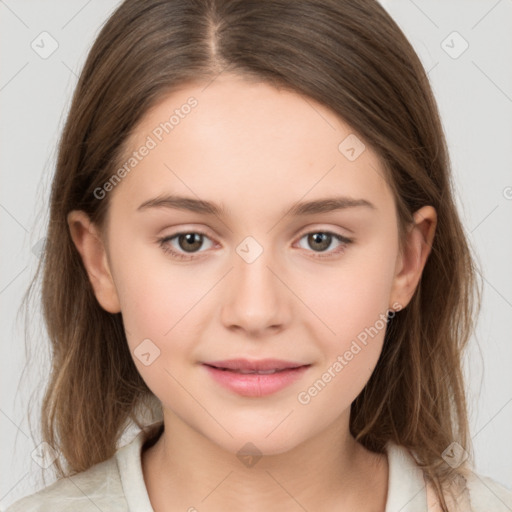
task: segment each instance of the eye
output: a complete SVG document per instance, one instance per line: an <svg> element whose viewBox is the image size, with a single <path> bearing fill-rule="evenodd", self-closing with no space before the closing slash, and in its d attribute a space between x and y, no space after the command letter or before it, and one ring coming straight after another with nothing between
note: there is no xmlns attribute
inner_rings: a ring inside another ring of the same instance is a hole
<svg viewBox="0 0 512 512"><path fill-rule="evenodd" d="M325 258L334 256L343 253L345 249L353 240L333 232L325 231L313 231L303 235L300 240L306 239L306 243L313 248L315 253L314 257ZM326 251L332 246L333 242L338 243L338 248L333 251ZM322 254L326 252L328 254Z"/></svg>
<svg viewBox="0 0 512 512"><path fill-rule="evenodd" d="M165 254L170 254L173 258L181 260L189 260L194 259L196 254L205 251L198 251L203 245L205 240L210 240L210 245L207 249L214 245L210 238L204 233L200 231L190 231L186 232L181 232L157 240ZM353 240L333 232L327 231L312 231L301 236L300 241L306 238L306 242L313 250L315 258L329 258L343 253L345 249ZM339 247L335 250L327 251L335 242Z"/></svg>
<svg viewBox="0 0 512 512"><path fill-rule="evenodd" d="M158 243L162 248L164 252L170 254L177 259L188 260L194 258L194 255L203 244L205 238L211 241L205 233L197 231L191 231L189 232L181 232L173 235L158 239Z"/></svg>

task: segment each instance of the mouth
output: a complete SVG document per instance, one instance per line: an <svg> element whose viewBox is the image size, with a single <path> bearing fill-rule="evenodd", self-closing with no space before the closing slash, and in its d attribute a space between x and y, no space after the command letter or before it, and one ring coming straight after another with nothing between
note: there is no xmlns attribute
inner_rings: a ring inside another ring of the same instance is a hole
<svg viewBox="0 0 512 512"><path fill-rule="evenodd" d="M242 396L251 397L260 397L275 393L290 385L303 375L312 364L273 359L255 360L251 361L244 359L234 359L232 360L217 361L202 363L204 367L215 381L231 391Z"/></svg>
<svg viewBox="0 0 512 512"><path fill-rule="evenodd" d="M208 366L221 370L231 371L246 374L252 373L267 374L293 369L299 368L303 366L310 366L306 363L300 363L275 359L248 360L246 359L234 359L230 360L226 360L202 363Z"/></svg>
<svg viewBox="0 0 512 512"><path fill-rule="evenodd" d="M285 369L281 369L261 370L247 370L241 369L237 370L233 369L221 368L213 366L210 367L215 368L215 369L219 370L238 373L243 374L253 374L266 375L273 374L279 372L285 371ZM296 369L294 368L289 368L292 369Z"/></svg>

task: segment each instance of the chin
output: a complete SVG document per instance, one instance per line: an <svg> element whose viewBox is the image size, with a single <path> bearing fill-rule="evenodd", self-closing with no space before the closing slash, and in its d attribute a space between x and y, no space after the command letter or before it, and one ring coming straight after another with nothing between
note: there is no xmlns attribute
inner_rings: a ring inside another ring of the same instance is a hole
<svg viewBox="0 0 512 512"><path fill-rule="evenodd" d="M307 440L308 436L303 433L302 435L298 432L290 432L290 425L284 426L276 426L275 422L271 428L264 426L249 428L238 429L234 425L231 429L227 424L226 427L233 437L225 435L212 437L206 436L213 442L222 449L237 456L246 452L254 451L256 455L278 455L283 454L292 450Z"/></svg>

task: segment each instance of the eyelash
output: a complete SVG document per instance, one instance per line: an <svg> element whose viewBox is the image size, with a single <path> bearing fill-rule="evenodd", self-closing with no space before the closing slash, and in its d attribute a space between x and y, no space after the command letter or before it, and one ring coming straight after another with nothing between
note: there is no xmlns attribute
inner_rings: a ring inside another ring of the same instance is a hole
<svg viewBox="0 0 512 512"><path fill-rule="evenodd" d="M199 230L194 231L185 231L179 232L171 236L160 238L157 241L164 253L169 254L174 258L181 260L191 260L195 258L194 254L198 253L191 253L187 256L171 248L167 243L181 235L190 234L198 234L208 238L210 238L207 234ZM323 259L332 257L343 253L345 249L349 244L353 243L353 239L351 239L333 232L317 230L318 231L310 231L302 234L299 239L300 240L306 236L312 234L324 234L332 236L342 244L337 250L326 254L324 253L315 253L314 258Z"/></svg>

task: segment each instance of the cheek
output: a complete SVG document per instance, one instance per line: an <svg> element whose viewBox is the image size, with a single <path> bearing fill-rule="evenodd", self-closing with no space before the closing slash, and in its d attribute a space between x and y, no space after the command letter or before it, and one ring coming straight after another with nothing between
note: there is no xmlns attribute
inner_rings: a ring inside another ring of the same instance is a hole
<svg viewBox="0 0 512 512"><path fill-rule="evenodd" d="M380 355L387 326L386 317L389 308L396 254L392 245L387 243L384 239L346 259L335 273L332 269L326 269L316 275L315 286L307 287L304 293L312 310L318 312L321 322L316 321L310 324L311 336L318 340L323 354L318 371L302 390L304 395L298 395L298 402L309 410L324 414L332 408L330 414L334 417L341 410L348 407L365 386L373 371Z"/></svg>
<svg viewBox="0 0 512 512"><path fill-rule="evenodd" d="M204 286L194 285L183 275L153 266L142 266L139 271L127 274L127 283L123 288L123 294L121 302L124 326L130 352L139 373L153 393L161 399L170 396L178 397L182 391L177 383L183 381L182 372L185 360L189 359L196 337L192 332L193 326L197 324L194 316L199 308L194 308L200 299Z"/></svg>
<svg viewBox="0 0 512 512"><path fill-rule="evenodd" d="M389 276L392 259L383 258L366 265L359 259L360 267L354 266L351 272L345 273L329 287L316 307L321 311L323 321L333 332L329 333L323 328L323 335L319 337L319 327L314 328L323 355L315 375L306 383L297 397L298 402L307 414L334 420L341 411L346 410L366 385L380 357L387 325L387 315L392 280Z"/></svg>
<svg viewBox="0 0 512 512"><path fill-rule="evenodd" d="M306 284L300 284L300 289L309 308L316 313L323 325L323 339L327 340L326 350L331 356L341 350L360 334L376 325L381 328L381 317L386 315L390 303L396 255L394 250L376 243L369 247L351 254L336 268L320 268L316 273L315 279Z"/></svg>
<svg viewBox="0 0 512 512"><path fill-rule="evenodd" d="M314 418L322 418L323 423L331 423L344 411L349 410L351 405L366 385L377 363L382 347L385 330L384 328L364 343L356 339L340 348L323 368L319 369L318 373L301 389L297 396L297 400L301 413Z"/></svg>
<svg viewBox="0 0 512 512"><path fill-rule="evenodd" d="M129 255L123 254L122 248L127 245L120 239L117 246L116 259L114 264L117 288L125 326L132 334L132 340L135 341L139 338L152 338L163 341L172 336L173 332L189 322L190 315L194 316L194 309L211 286L211 277L199 272L192 266L180 265L170 260L156 242L141 241L132 245Z"/></svg>

